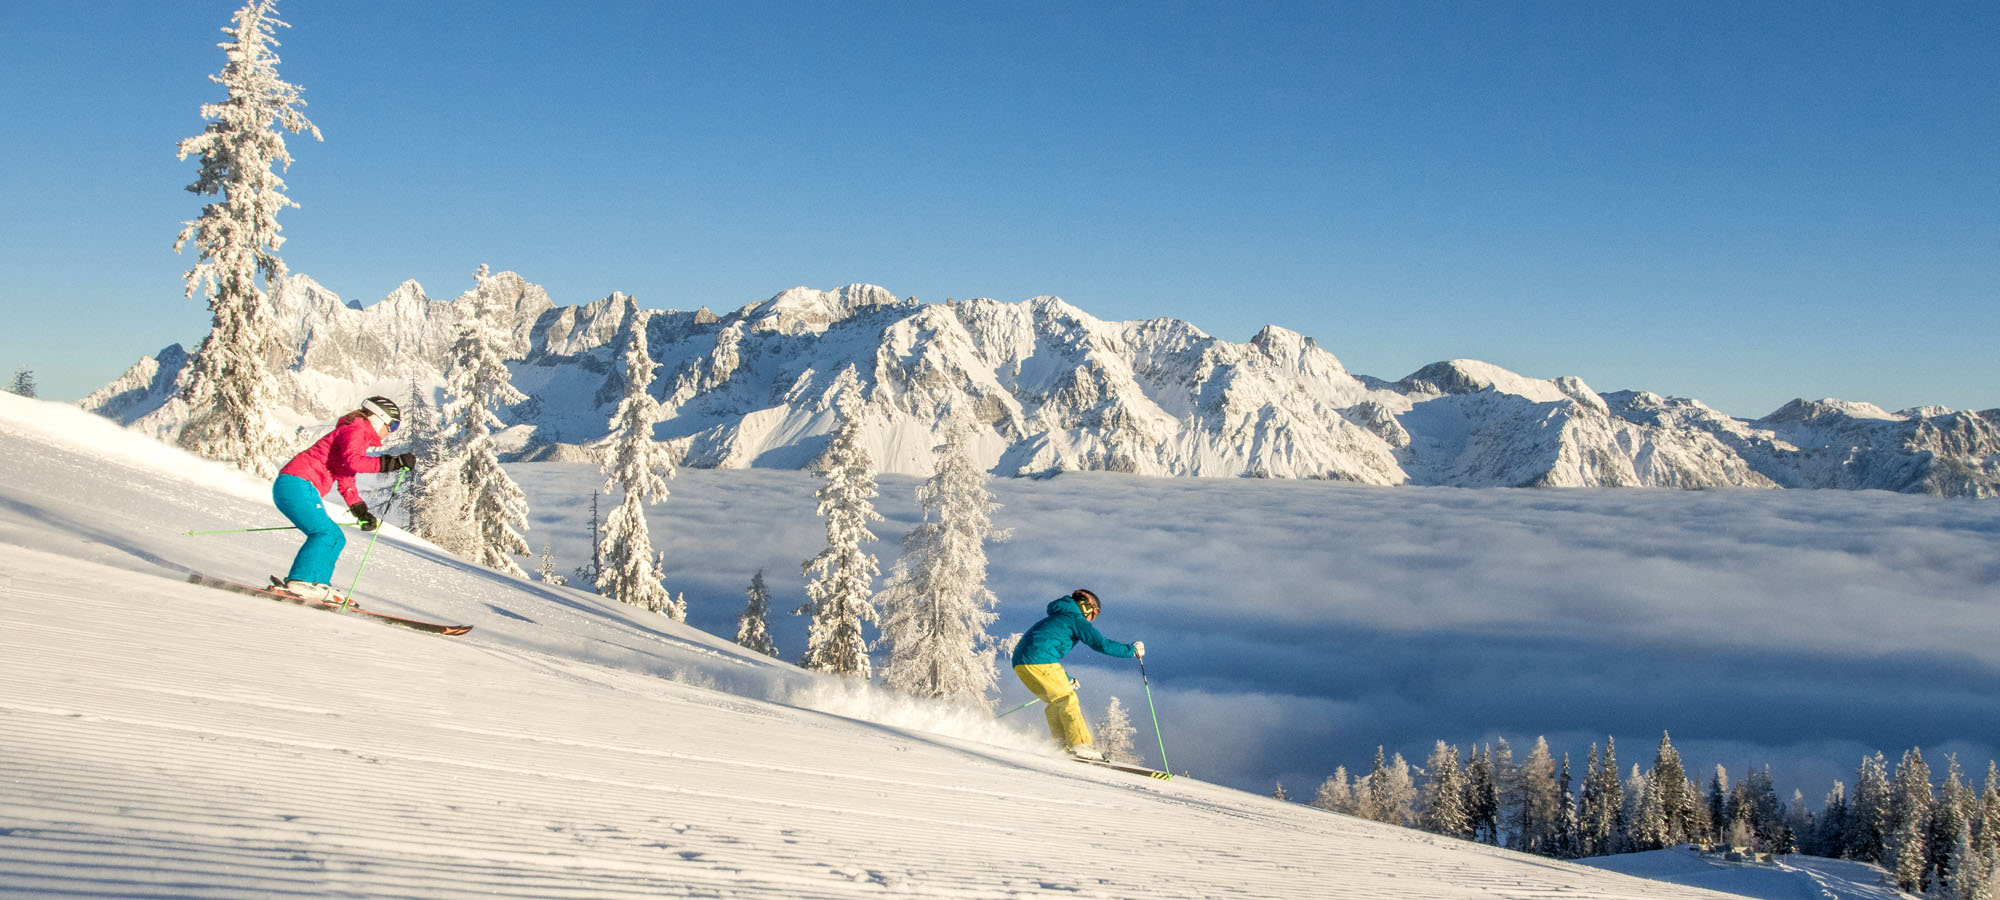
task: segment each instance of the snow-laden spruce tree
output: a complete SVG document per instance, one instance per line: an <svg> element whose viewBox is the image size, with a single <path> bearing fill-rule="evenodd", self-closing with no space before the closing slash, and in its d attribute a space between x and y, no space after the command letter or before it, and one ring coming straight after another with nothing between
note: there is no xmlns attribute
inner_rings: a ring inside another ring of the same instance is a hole
<svg viewBox="0 0 2000 900"><path fill-rule="evenodd" d="M1421 795L1421 827L1428 831L1450 837L1463 838L1470 836L1469 819L1466 812L1461 769L1458 749L1439 739L1425 763L1430 775Z"/></svg>
<svg viewBox="0 0 2000 900"><path fill-rule="evenodd" d="M540 558L540 563L537 574L539 579L543 582L555 586L560 586L566 584L566 578L557 572L550 545L546 542Z"/></svg>
<svg viewBox="0 0 2000 900"><path fill-rule="evenodd" d="M881 519L871 504L877 493L873 463L862 441L864 408L856 372L851 365L838 378L842 382L836 402L838 422L820 464L827 481L816 493L818 514L825 520L827 547L801 567L811 577L805 589L809 600L793 613L812 613L801 666L846 677L867 679L872 673L863 626L877 617L871 598L872 578L879 573L876 557L863 551L862 546L877 539L867 526Z"/></svg>
<svg viewBox="0 0 2000 900"><path fill-rule="evenodd" d="M32 370L26 366L22 366L15 371L8 390L17 395L29 398L34 398L38 396L35 378Z"/></svg>
<svg viewBox="0 0 2000 900"><path fill-rule="evenodd" d="M1495 780L1492 751L1489 747L1475 749L1470 763L1466 766L1464 783L1468 821L1475 841L1496 845L1500 843L1499 820L1499 791Z"/></svg>
<svg viewBox="0 0 2000 900"><path fill-rule="evenodd" d="M447 517L442 510L432 519L438 533L424 535L438 544L477 563L519 578L526 574L513 558L530 556L532 551L519 531L527 529L528 507L526 496L500 465L492 433L503 425L496 410L528 399L513 386L502 352L504 314L488 285L489 268L482 264L476 274L477 289L460 306L460 334L452 349L446 373L446 401L441 414L442 449L432 479L452 482L460 494L456 517Z"/></svg>
<svg viewBox="0 0 2000 900"><path fill-rule="evenodd" d="M1931 771L1919 748L1913 748L1904 754L1895 772L1891 796L1891 828L1885 836L1888 840L1883 866L1888 870L1893 884L1906 892L1919 893L1924 889L1925 874L1928 868L1929 835L1935 803L1930 777Z"/></svg>
<svg viewBox="0 0 2000 900"><path fill-rule="evenodd" d="M1665 846L1672 846L1687 842L1695 837L1696 808L1699 804L1699 797L1689 784L1685 768L1668 732L1663 731L1662 739L1657 750L1651 777L1658 787L1665 829L1662 838Z"/></svg>
<svg viewBox="0 0 2000 900"><path fill-rule="evenodd" d="M748 590L748 599L745 610L738 618L738 628L735 640L739 645L774 658L779 655L768 626L770 595L764 580L763 572L760 568L753 577Z"/></svg>
<svg viewBox="0 0 2000 900"><path fill-rule="evenodd" d="M1857 770L1857 781L1849 812L1849 821L1843 856L1848 859L1879 863L1886 859L1887 846L1892 823L1892 791L1888 776L1886 758L1878 751L1869 756L1864 756Z"/></svg>
<svg viewBox="0 0 2000 900"><path fill-rule="evenodd" d="M1579 853L1585 856L1598 856L1622 852L1626 829L1624 788L1619 776L1614 739L1608 736L1603 755L1599 756L1594 742L1590 751L1579 808Z"/></svg>
<svg viewBox="0 0 2000 900"><path fill-rule="evenodd" d="M1512 849L1549 856L1559 838L1560 813L1555 761L1545 738L1538 736L1516 778L1515 795L1510 799L1513 815L1514 833L1509 845Z"/></svg>
<svg viewBox="0 0 2000 900"><path fill-rule="evenodd" d="M1116 695L1110 697L1105 715L1095 727L1096 746L1110 761L1128 764L1140 763L1135 744L1137 730L1132 724L1129 714Z"/></svg>
<svg viewBox="0 0 2000 900"><path fill-rule="evenodd" d="M1356 814L1357 806L1354 790L1349 774L1344 766L1338 766L1334 774L1323 781L1316 791L1315 796L1307 805L1324 810L1346 814Z"/></svg>
<svg viewBox="0 0 2000 900"><path fill-rule="evenodd" d="M616 489L623 491L621 501L608 516L598 546L599 571L596 586L601 595L685 621L685 601L672 595L665 587L660 555L653 547L644 505L664 501L670 495L665 481L675 476L675 466L667 446L654 440L654 427L659 418L658 402L648 393L656 368L647 348L646 317L634 307L628 320L624 365L625 392L610 422L611 448L601 470L608 477L600 491L607 494Z"/></svg>
<svg viewBox="0 0 2000 900"><path fill-rule="evenodd" d="M990 477L973 458L971 421L956 416L947 423L945 443L936 448L934 473L919 486L916 494L923 521L904 540L897 575L878 597L882 612L882 641L890 648L883 674L887 686L915 696L942 699L969 705L987 705L996 680L993 639L985 630L996 618L996 597L986 586L987 562L984 543L1008 537L993 527L992 514L999 507L987 486Z"/></svg>
<svg viewBox="0 0 2000 900"><path fill-rule="evenodd" d="M455 483L435 478L441 450L439 415L429 401L428 393L412 379L406 404L402 409L400 429L409 434L409 451L416 457L417 465L402 473L404 477L400 490L408 528L412 533L429 538L432 530L431 509L443 509L455 516L462 505L461 493L452 493L441 502L437 496L440 487L456 487Z"/></svg>
<svg viewBox="0 0 2000 900"><path fill-rule="evenodd" d="M253 0L237 11L224 33L225 66L210 79L226 88L226 100L201 106L201 115L210 121L202 134L181 141L178 158L199 157L201 169L188 191L222 198L205 205L197 219L184 223L173 249L178 253L192 241L198 259L184 276L187 298L203 295L212 314L211 330L191 359L180 393L190 415L178 441L190 451L265 475L273 474L285 447L275 434L272 420L277 362L285 357L266 291L274 290L287 271L278 253L284 239L275 217L280 209L294 207L276 170L292 162L282 132L321 134L302 112L302 89L277 77L274 30L285 25L274 15L275 0Z"/></svg>
<svg viewBox="0 0 2000 900"><path fill-rule="evenodd" d="M592 554L589 560L575 569L573 573L577 582L595 586L602 570L600 545L601 539L601 520L598 497L599 492L592 492L591 497L589 538Z"/></svg>

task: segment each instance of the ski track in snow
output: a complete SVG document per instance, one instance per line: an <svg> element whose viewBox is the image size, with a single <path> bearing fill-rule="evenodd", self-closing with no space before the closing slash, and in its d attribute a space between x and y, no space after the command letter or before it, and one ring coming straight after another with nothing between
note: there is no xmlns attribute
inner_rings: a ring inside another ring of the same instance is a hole
<svg viewBox="0 0 2000 900"><path fill-rule="evenodd" d="M0 607L0 897L71 898L852 898L891 895L943 898L1696 898L1722 895L1371 823L1184 778L1165 783L1068 762L1046 747L1037 722L969 717L775 663L695 630L580 593L499 577L395 535L376 548L363 601L383 611L476 625L472 635L446 638L186 583L189 570L247 579L296 547L292 534L190 540L179 529L270 516L261 490L247 479L72 410L0 400Z"/></svg>

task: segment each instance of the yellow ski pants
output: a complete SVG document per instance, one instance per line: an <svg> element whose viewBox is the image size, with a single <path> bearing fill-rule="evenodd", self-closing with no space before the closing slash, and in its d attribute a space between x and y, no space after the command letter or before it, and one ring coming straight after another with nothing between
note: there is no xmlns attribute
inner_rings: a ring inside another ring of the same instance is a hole
<svg viewBox="0 0 2000 900"><path fill-rule="evenodd" d="M1059 663L1013 666L1014 671L1027 688L1038 698L1045 702L1045 716L1053 736L1065 748L1094 743L1082 711L1080 701L1071 685L1066 672Z"/></svg>

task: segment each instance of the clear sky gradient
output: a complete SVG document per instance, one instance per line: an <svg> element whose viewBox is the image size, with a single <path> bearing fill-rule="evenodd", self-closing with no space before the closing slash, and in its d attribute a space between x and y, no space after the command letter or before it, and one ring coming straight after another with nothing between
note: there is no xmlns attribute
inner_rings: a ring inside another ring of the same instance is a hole
<svg viewBox="0 0 2000 900"><path fill-rule="evenodd" d="M347 299L372 304L409 278L443 299L469 288L478 264L517 271L567 305L623 291L652 307L733 309L790 287L872 283L921 299L1058 295L1107 320L1175 317L1236 342L1273 322L1314 337L1355 372L1395 379L1438 359L1474 357L1535 377L1577 375L1600 391L1639 389L1698 398L1735 416L1760 417L1795 396L1988 409L2000 396L2000 5L1989 3L1072 3L426 3L284 0L280 75L302 87L324 143L293 136L284 259ZM76 399L168 343L195 344L207 331L206 306L184 298L174 236L201 206L174 145L204 128L197 108L220 98L218 40L238 2L0 3L0 188L8 213L0 219L0 375L30 366L46 398Z"/></svg>

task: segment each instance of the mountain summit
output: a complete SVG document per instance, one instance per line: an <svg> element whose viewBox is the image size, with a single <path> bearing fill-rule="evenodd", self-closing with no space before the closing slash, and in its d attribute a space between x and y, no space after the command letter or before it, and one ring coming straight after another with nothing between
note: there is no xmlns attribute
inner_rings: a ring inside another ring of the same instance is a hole
<svg viewBox="0 0 2000 900"><path fill-rule="evenodd" d="M515 459L591 458L622 388L615 355L626 328L643 327L660 368L654 391L669 413L657 432L692 466L801 468L814 462L833 423L831 396L838 373L853 366L864 387L870 450L881 471L927 475L937 428L951 409L968 410L979 422L978 458L995 474L1017 476L1099 469L1155 476L1238 476L1331 479L1378 485L1749 487L1876 489L1947 496L2000 497L2000 409L1974 413L1928 407L1891 413L1865 403L1797 400L1757 421L1732 418L1695 401L1643 392L1597 393L1578 378L1535 379L1475 360L1438 361L1394 382L1352 373L1311 338L1271 325L1243 344L1217 339L1178 319L1106 323L1053 296L1012 303L986 299L924 303L866 284L825 291L796 287L727 314L647 310L622 293L582 306L556 306L543 289L505 271L480 282L513 312L509 355L516 385L532 399L510 410L504 446ZM289 347L281 417L306 431L371 393L438 401L446 354L474 292L438 302L410 281L370 308L347 304L303 274L282 281L274 296ZM173 344L82 401L81 406L164 438L178 433L187 414L174 392L191 354Z"/></svg>

